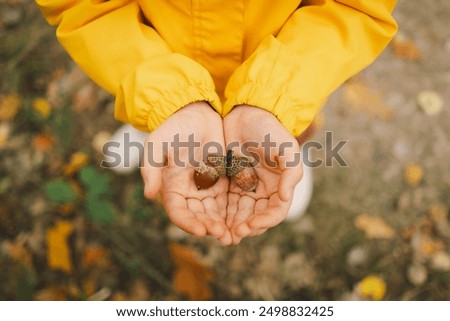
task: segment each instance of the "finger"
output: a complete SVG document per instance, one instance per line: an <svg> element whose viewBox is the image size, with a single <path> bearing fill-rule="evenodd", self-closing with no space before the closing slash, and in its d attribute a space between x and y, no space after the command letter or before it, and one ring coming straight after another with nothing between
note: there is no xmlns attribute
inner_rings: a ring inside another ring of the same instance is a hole
<svg viewBox="0 0 450 321"><path fill-rule="evenodd" d="M239 200L238 204L238 208L232 227L235 227L248 220L255 212L255 206L256 200L251 197L246 195L242 195Z"/></svg>
<svg viewBox="0 0 450 321"><path fill-rule="evenodd" d="M251 234L250 232L249 237L253 237L258 236L262 234L268 230L269 229L256 229L258 230L254 230Z"/></svg>
<svg viewBox="0 0 450 321"><path fill-rule="evenodd" d="M238 204L240 197L240 195L233 193L228 193L227 213L226 218L226 225L230 228L232 227L234 220L236 214L238 209Z"/></svg>
<svg viewBox="0 0 450 321"><path fill-rule="evenodd" d="M302 162L300 156L300 151L298 143L294 140L291 147L280 150L280 155L276 157L279 169L282 171L278 185L278 191L281 201L287 202L290 198L296 185L297 185L300 180L302 176Z"/></svg>
<svg viewBox="0 0 450 321"><path fill-rule="evenodd" d="M212 236L216 238L219 238L223 236L226 230L226 226L222 223L214 220L207 214L205 213L195 213L195 214L199 220L203 223L206 228L207 232L207 234Z"/></svg>
<svg viewBox="0 0 450 321"><path fill-rule="evenodd" d="M146 142L144 146L144 152L143 163L141 167L141 174L143 178L145 186L144 191L145 198L154 199L159 192L161 188L162 182L162 173L164 166L165 161L165 157L163 152L162 145L151 140L152 134Z"/></svg>
<svg viewBox="0 0 450 321"><path fill-rule="evenodd" d="M269 205L265 211L256 215L249 219L248 223L249 227L253 230L266 228L267 229L273 227L277 225L284 220L286 216L289 209L289 203L283 202L278 198L277 193L270 198Z"/></svg>
<svg viewBox="0 0 450 321"><path fill-rule="evenodd" d="M231 232L227 229L222 237L218 239L220 243L224 246L228 246L232 244L233 240L232 237Z"/></svg>
<svg viewBox="0 0 450 321"><path fill-rule="evenodd" d="M205 211L202 201L192 198L188 198L186 201L188 209L194 213L198 212L199 213L204 213Z"/></svg>
<svg viewBox="0 0 450 321"><path fill-rule="evenodd" d="M234 230L234 233L237 237L242 238L248 236L253 232L246 222L239 224Z"/></svg>
<svg viewBox="0 0 450 321"><path fill-rule="evenodd" d="M232 244L234 245L238 245L242 240L242 238L233 233L232 234Z"/></svg>
<svg viewBox="0 0 450 321"><path fill-rule="evenodd" d="M279 181L278 186L278 194L281 201L286 202L290 202L292 198L294 190L296 186L300 181L302 177L302 171L301 167L296 167L292 168L287 168L282 171Z"/></svg>
<svg viewBox="0 0 450 321"><path fill-rule="evenodd" d="M162 196L163 204L169 217L173 223L183 230L189 233L193 234L197 236L202 236L206 235L207 231L205 224L196 217L193 212L188 209L187 203L184 197L176 193L164 193Z"/></svg>
<svg viewBox="0 0 450 321"><path fill-rule="evenodd" d="M222 217L219 212L219 208L216 199L215 199L211 197L206 197L201 201L203 205L204 209L204 212L215 221L220 222L222 222L225 226L225 221L223 217Z"/></svg>
<svg viewBox="0 0 450 321"><path fill-rule="evenodd" d="M225 192L221 193L220 193L216 196L216 200L219 213L222 218L226 221L227 215L228 196L229 195Z"/></svg>
<svg viewBox="0 0 450 321"><path fill-rule="evenodd" d="M217 238L222 237L226 229L224 223L218 222L207 213L206 214L205 207L203 202L197 199L189 198L187 201L187 205L189 210L194 213L197 218L204 224L207 230L207 234L211 235ZM216 215L220 220L221 218L217 213Z"/></svg>
<svg viewBox="0 0 450 321"><path fill-rule="evenodd" d="M269 205L269 200L265 198L261 198L263 199L258 199L255 204L255 214L261 213L262 212L267 209L267 208Z"/></svg>

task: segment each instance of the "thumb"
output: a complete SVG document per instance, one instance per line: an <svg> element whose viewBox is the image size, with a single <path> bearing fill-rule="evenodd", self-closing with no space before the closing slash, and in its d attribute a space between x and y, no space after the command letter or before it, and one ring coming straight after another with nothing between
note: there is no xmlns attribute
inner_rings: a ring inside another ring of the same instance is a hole
<svg viewBox="0 0 450 321"><path fill-rule="evenodd" d="M296 186L300 181L303 175L302 165L302 161L294 162L290 162L284 157L280 157L279 161L279 165L282 170L278 184L278 194L281 201L286 202L290 201L292 197L293 192Z"/></svg>

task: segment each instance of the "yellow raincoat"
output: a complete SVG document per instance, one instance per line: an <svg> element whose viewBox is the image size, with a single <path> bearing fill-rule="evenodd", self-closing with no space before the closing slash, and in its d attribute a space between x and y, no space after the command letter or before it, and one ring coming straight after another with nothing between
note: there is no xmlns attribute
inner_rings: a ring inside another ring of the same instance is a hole
<svg viewBox="0 0 450 321"><path fill-rule="evenodd" d="M138 129L151 131L176 111L191 102L205 100L222 116L227 115L235 105L246 104L260 107L274 114L295 137L301 134L313 120L326 98L345 80L368 65L378 56L395 34L397 27L391 13L397 0L161 0L36 0L48 22L57 27L57 38L71 56L92 79L116 97L115 116L118 120L130 123Z"/></svg>

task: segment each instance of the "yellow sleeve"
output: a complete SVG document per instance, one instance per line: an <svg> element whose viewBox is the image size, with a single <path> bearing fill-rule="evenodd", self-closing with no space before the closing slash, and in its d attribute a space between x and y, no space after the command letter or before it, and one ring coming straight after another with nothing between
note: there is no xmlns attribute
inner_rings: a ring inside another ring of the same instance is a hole
<svg viewBox="0 0 450 321"><path fill-rule="evenodd" d="M116 96L115 107L115 118L121 121L128 122L137 128L146 131L154 129L177 110L194 101L207 101L220 113L222 112L220 101L215 91L214 84L209 72L202 66L188 57L173 52L154 29L143 23L141 11L137 1L127 0L36 0L48 22L57 27L57 36L59 41L79 66L98 84L106 90Z"/></svg>
<svg viewBox="0 0 450 321"><path fill-rule="evenodd" d="M347 79L371 63L382 51L393 37L398 28L391 14L397 0L310 0L294 12L276 36L270 36L263 40L257 49L232 75L225 90L226 101L224 106L223 115L228 114L235 105L246 104L260 107L274 114L287 129L295 136L300 135L313 120L328 96Z"/></svg>

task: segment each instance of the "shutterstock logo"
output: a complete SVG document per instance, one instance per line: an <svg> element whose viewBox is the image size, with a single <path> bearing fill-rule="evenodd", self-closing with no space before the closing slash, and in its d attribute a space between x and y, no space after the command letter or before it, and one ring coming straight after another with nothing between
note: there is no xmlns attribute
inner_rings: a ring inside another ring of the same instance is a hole
<svg viewBox="0 0 450 321"><path fill-rule="evenodd" d="M233 150L234 154L245 156L254 167L258 166L263 161L266 167L278 168L276 161L277 157L286 155L291 152L293 148L297 148L293 142L286 142L278 143L274 141L270 133L265 135L263 141L248 141L244 143L233 141L224 146L212 140L203 144L196 140L194 134L189 135L186 140L182 140L179 134L175 134L172 141L163 142L159 152L167 158L170 154L171 161L175 166L182 167L190 166L197 167L202 159L196 159L195 155L202 155L204 160L208 155L226 156L228 150ZM326 131L324 143L317 141L310 141L304 144L299 151L295 152L286 165L290 167L296 167L301 161L306 166L313 168L323 166L330 167L335 165L343 167L349 166L340 153L341 153L348 140L340 140L334 142L332 132ZM131 141L129 133L124 133L123 145L117 142L108 142L103 147L103 153L106 159L102 161L101 166L110 168L119 167L131 167L131 159L138 157L142 160L144 155L144 143ZM154 167L166 167L166 161L157 161L153 156L155 152L155 143L146 141L148 154L146 158L148 163ZM314 151L321 151L318 156L313 157Z"/></svg>

